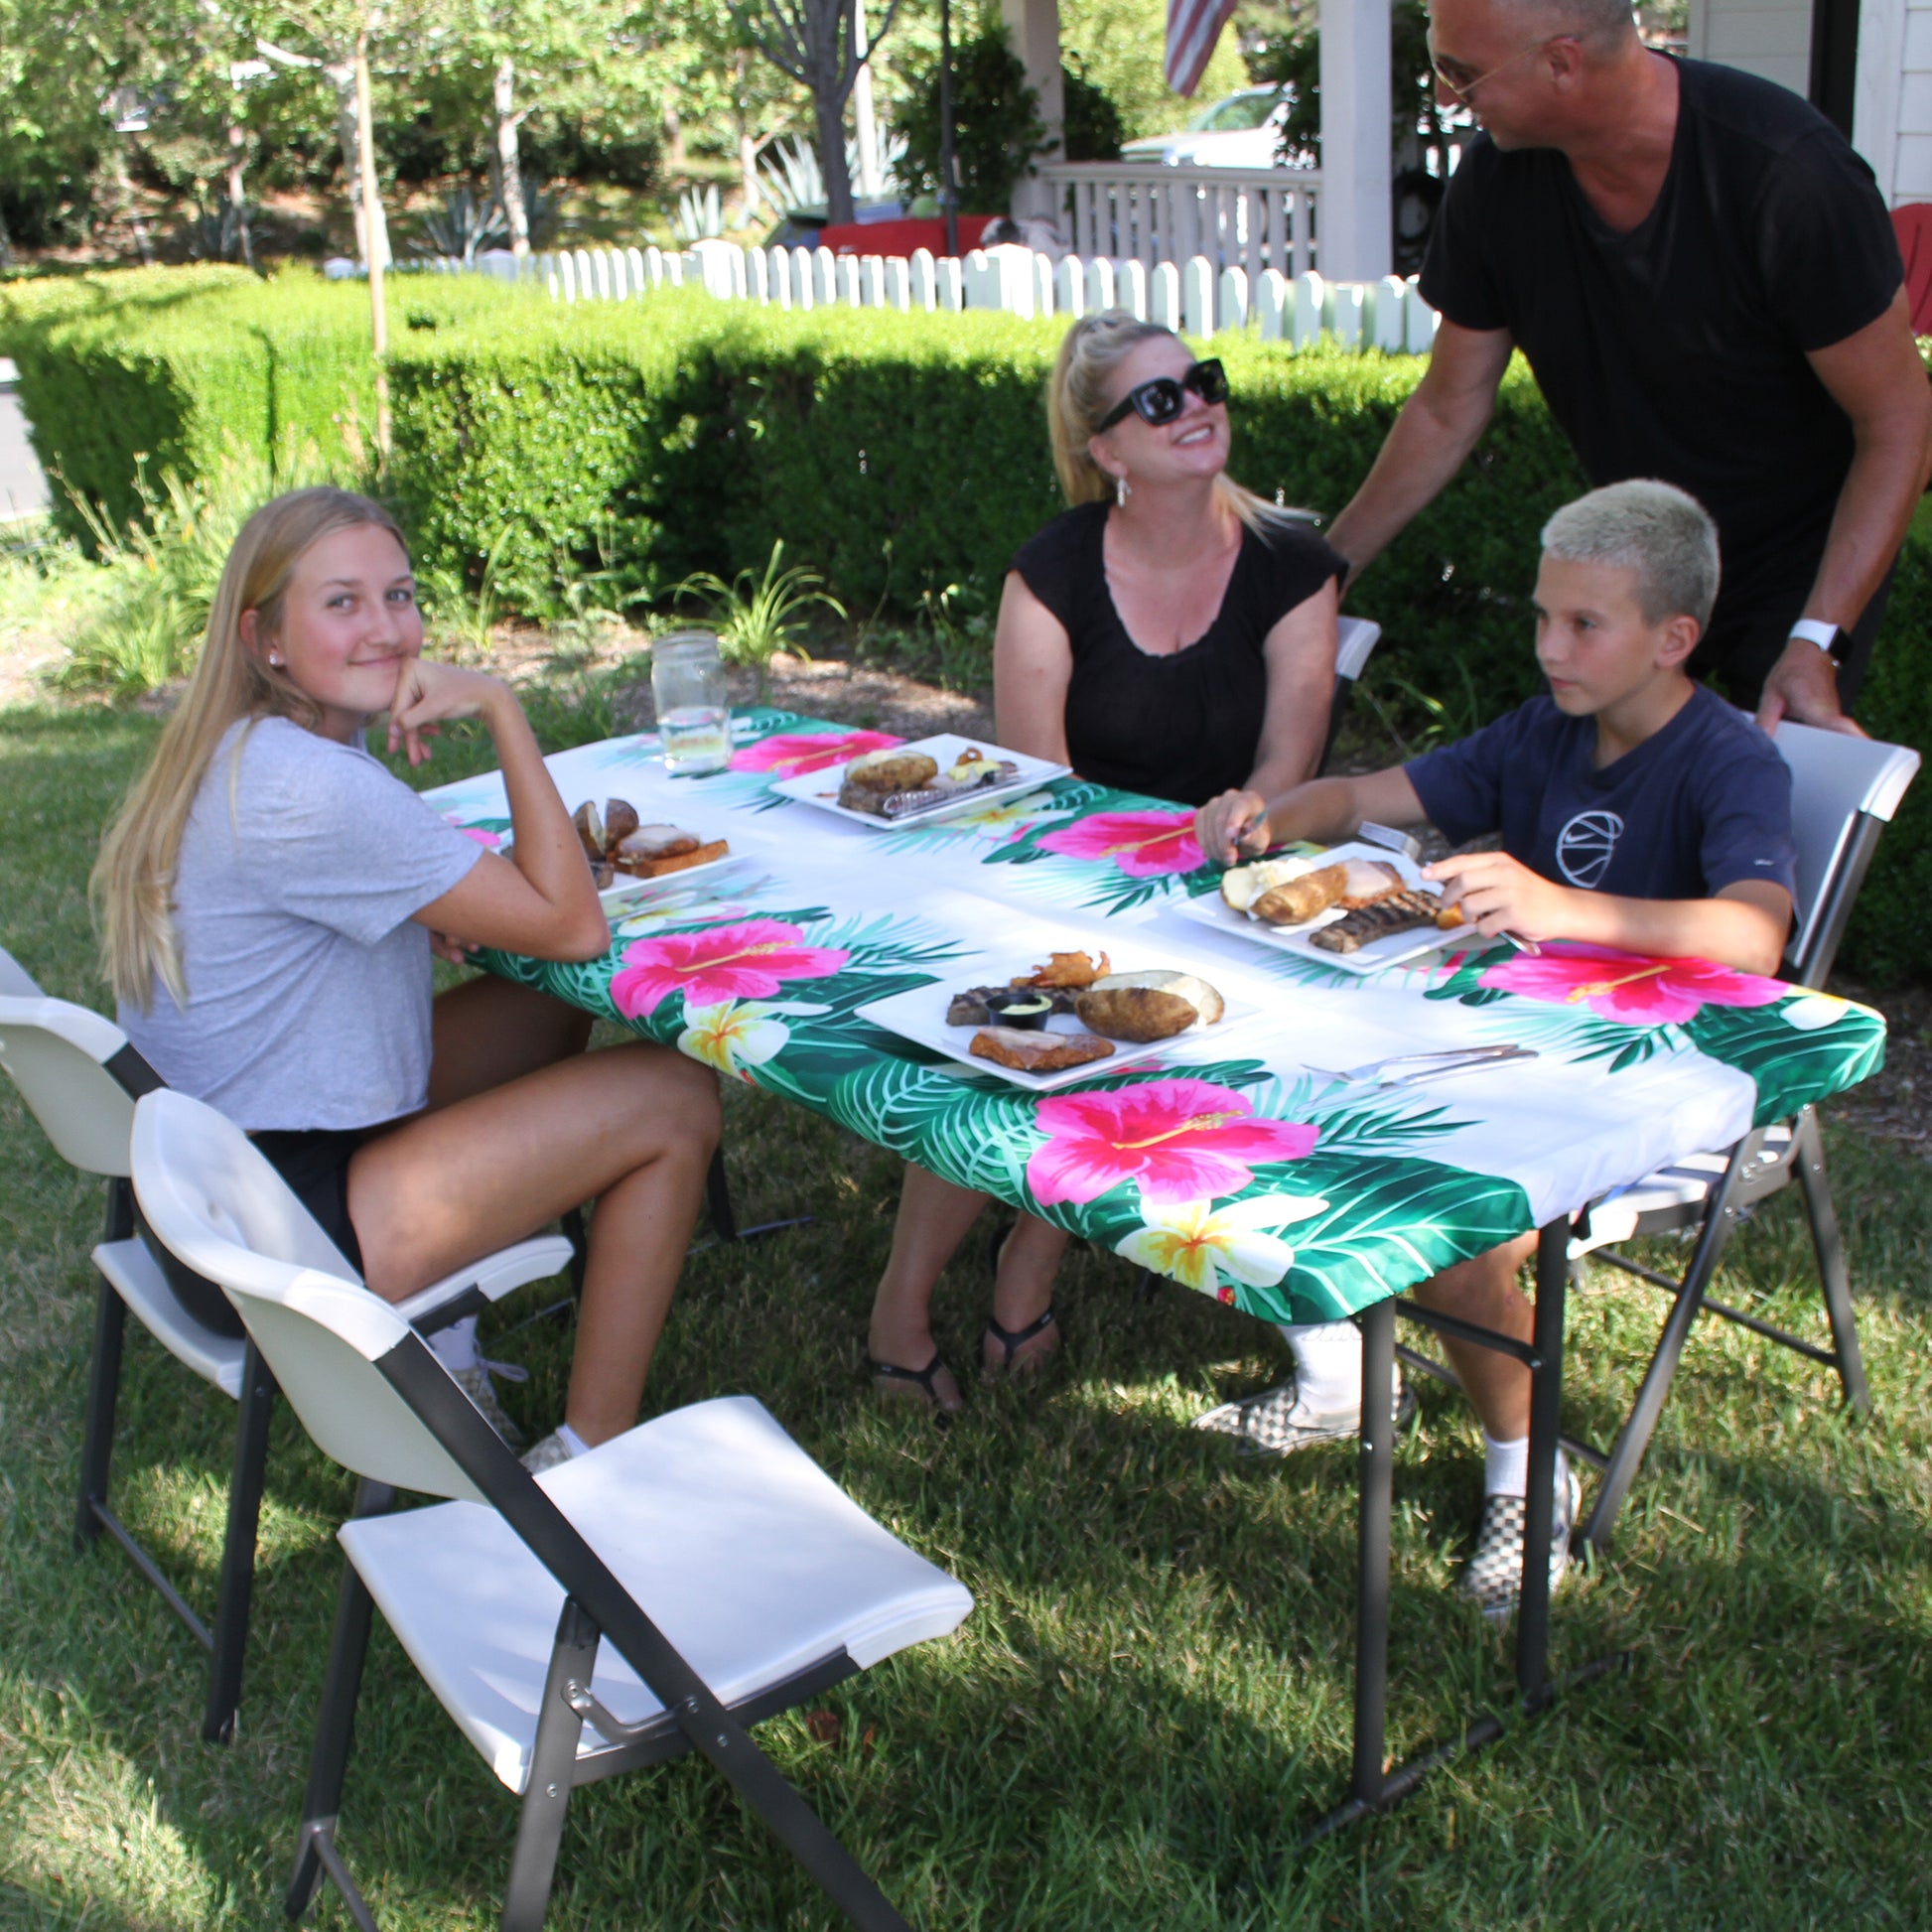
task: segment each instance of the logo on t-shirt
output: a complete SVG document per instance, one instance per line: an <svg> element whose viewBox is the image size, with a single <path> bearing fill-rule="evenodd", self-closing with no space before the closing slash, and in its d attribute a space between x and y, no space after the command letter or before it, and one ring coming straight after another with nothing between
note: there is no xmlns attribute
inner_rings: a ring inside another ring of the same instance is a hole
<svg viewBox="0 0 1932 1932"><path fill-rule="evenodd" d="M1620 814L1604 809L1580 812L1564 826L1557 840L1557 862L1566 879L1579 888L1594 889L1602 882L1625 824Z"/></svg>

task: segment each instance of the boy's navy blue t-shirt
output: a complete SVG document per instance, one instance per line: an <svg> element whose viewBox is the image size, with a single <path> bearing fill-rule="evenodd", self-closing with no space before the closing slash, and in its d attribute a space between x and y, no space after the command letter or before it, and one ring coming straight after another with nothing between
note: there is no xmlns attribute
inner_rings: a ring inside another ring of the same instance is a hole
<svg viewBox="0 0 1932 1932"><path fill-rule="evenodd" d="M1592 767L1596 720L1565 715L1548 695L1534 699L1458 743L1424 755L1405 766L1427 816L1454 846L1500 830L1505 852L1548 879L1570 886L1643 899L1701 899L1742 880L1768 880L1796 896L1790 771L1767 736L1701 684L1676 716L1656 734L1602 769Z"/></svg>

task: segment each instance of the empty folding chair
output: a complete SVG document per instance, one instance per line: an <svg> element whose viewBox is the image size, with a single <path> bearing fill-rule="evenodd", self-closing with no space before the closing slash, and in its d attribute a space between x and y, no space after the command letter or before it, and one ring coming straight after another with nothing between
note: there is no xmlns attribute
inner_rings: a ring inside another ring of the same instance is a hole
<svg viewBox="0 0 1932 1932"><path fill-rule="evenodd" d="M1366 619L1343 616L1337 619L1337 647L1334 690L1322 757L1322 769L1326 768L1352 698L1355 686L1380 639L1381 625Z"/></svg>
<svg viewBox="0 0 1932 1932"><path fill-rule="evenodd" d="M135 1230L128 1174L135 1100L163 1083L116 1026L92 1011L45 995L10 955L0 950L0 1061L57 1151L75 1168L108 1178L104 1237L91 1253L100 1280L89 1373L75 1540L84 1549L106 1531L211 1656L203 1734L217 1743L231 1738L239 1701L268 1431L276 1384L250 1342L207 1327L186 1308ZM126 1315L128 1310L169 1353L239 1406L220 1576L211 1628L186 1600L109 1505L109 1481ZM526 1284L558 1273L570 1260L569 1242L550 1236L521 1243L435 1284L399 1308L403 1318L433 1329L461 1317Z"/></svg>
<svg viewBox="0 0 1932 1932"><path fill-rule="evenodd" d="M347 1557L288 1908L299 1916L327 1871L360 1926L375 1925L335 1843L371 1608L378 1607L433 1693L521 1806L501 1924L509 1932L541 1927L572 1789L694 1748L710 1757L857 1925L902 1928L903 1922L743 1728L908 1645L952 1631L972 1607L969 1592L866 1516L750 1397L705 1401L654 1419L533 1479L399 1315L362 1290L346 1263L247 1139L207 1106L164 1090L140 1101L133 1138L134 1185L149 1225L181 1260L227 1291L317 1446L362 1478L355 1515L339 1533ZM395 1489L454 1499L387 1514Z"/></svg>
<svg viewBox="0 0 1932 1932"><path fill-rule="evenodd" d="M1566 1437L1565 1448L1602 1471L1588 1517L1577 1533L1577 1544L1605 1548L1654 1430L1692 1325L1700 1312L1713 1312L1836 1369L1848 1404L1863 1412L1868 1404L1842 1239L1828 1182L1816 1110L1805 1106L1790 1120L1754 1129L1730 1148L1690 1157L1590 1205L1587 1234L1571 1243L1572 1265L1587 1254L1671 1293L1673 1303L1634 1403L1608 1453ZM1796 986L1823 987L1884 825L1893 817L1921 762L1916 751L1787 723L1778 727L1774 742L1792 770L1798 894L1784 973ZM1833 1341L1828 1350L1710 1297L1708 1291L1731 1234L1752 1206L1796 1177L1801 1186ZM1694 1244L1685 1274L1676 1280L1619 1252L1608 1243L1674 1232ZM1437 1374L1441 1369L1404 1348L1403 1359Z"/></svg>

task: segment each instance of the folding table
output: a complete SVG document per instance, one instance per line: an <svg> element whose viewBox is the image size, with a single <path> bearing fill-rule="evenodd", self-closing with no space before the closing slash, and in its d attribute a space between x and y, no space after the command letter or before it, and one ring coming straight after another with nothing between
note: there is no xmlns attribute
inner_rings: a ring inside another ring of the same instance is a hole
<svg viewBox="0 0 1932 1932"><path fill-rule="evenodd" d="M1278 1322L1360 1317L1367 1417L1392 1413L1395 1297L1449 1265L1540 1228L1536 1332L1515 1350L1533 1369L1530 1495L1550 1494L1557 1447L1567 1248L1572 1216L1608 1190L1852 1085L1879 1063L1884 1022L1866 1008L1715 965L1553 944L1536 957L1476 942L1372 976L1353 976L1195 923L1174 908L1217 888L1182 808L1068 778L935 823L877 831L775 793L772 784L897 741L759 707L736 719L731 769L704 778L669 778L649 733L584 747L548 760L566 804L626 797L641 814L732 845L729 864L661 880L613 906L614 944L603 958L574 965L485 953L483 964L828 1116L862 1137L1260 1317ZM885 1031L857 1010L894 993L971 981L987 953L1107 949L1116 969L1168 965L1197 972L1256 1015L1225 1033L1190 1035L1164 1056L1041 1098ZM1493 1718L1392 1772L1383 1766L1393 1444L1385 1427L1361 1440L1356 1740L1349 1798L1311 1836L1399 1801L1435 1763L1500 1733ZM1506 1042L1534 1048L1537 1057L1412 1089L1333 1079L1309 1065L1356 1067L1397 1052ZM1550 1701L1547 1515L1532 1509L1517 1629L1517 1685L1526 1710ZM429 794L449 818L486 844L509 831L500 780L489 773Z"/></svg>

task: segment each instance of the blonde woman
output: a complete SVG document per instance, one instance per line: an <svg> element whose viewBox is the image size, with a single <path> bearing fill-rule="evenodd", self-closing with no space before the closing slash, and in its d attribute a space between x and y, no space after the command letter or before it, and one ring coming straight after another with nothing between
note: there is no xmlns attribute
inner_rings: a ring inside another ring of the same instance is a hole
<svg viewBox="0 0 1932 1932"><path fill-rule="evenodd" d="M670 1049L638 1042L584 1055L588 1020L539 994L484 977L431 1000L432 952L484 943L551 959L593 959L609 945L609 931L575 833L514 694L493 677L420 659L423 625L399 528L369 499L316 487L275 498L245 524L222 573L196 677L104 840L94 879L107 970L127 1035L169 1083L217 1105L250 1134L377 1294L393 1302L596 1197L565 1422L524 1458L544 1469L631 1426L695 1217L720 1121L714 1076ZM441 724L479 717L490 733L509 797L514 859L488 852L450 826L362 748L369 721L386 712L388 745L419 764ZM503 1426L470 1322L437 1346L492 1420Z"/></svg>
<svg viewBox="0 0 1932 1932"><path fill-rule="evenodd" d="M1048 430L1056 473L1069 507L1021 548L1006 579L995 638L995 727L1001 745L1071 765L1081 777L1201 807L1234 784L1266 793L1261 774L1298 783L1316 772L1333 691L1338 579L1347 566L1302 518L1280 512L1229 478L1228 383L1219 361L1200 361L1171 330L1114 311L1077 321L1066 333L1047 391ZM953 1413L962 1394L930 1334L931 1289L987 1200L908 1163L890 1259L873 1308L868 1346L875 1387ZM1050 1297L1065 1233L1025 1214L999 1248L981 1367L993 1374L1034 1369L1059 1342ZM1359 1406L1359 1353L1355 1333L1343 1323L1318 1372L1310 1342L1298 1344L1303 1416L1348 1434Z"/></svg>

